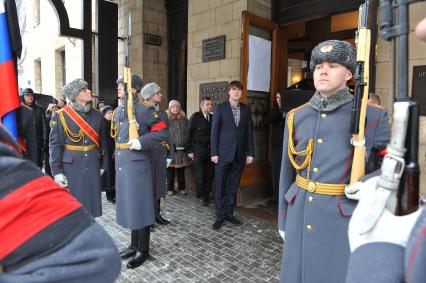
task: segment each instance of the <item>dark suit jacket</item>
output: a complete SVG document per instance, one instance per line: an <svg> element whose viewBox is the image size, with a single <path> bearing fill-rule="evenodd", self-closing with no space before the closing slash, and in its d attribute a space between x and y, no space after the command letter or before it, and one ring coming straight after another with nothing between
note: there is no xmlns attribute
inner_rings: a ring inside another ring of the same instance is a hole
<svg viewBox="0 0 426 283"><path fill-rule="evenodd" d="M240 103L240 119L238 127L235 124L230 102L228 101L216 105L213 117L211 135L211 156L219 156L219 161L232 162L237 155L238 160L244 160L248 156L255 157L253 142L253 126L250 109L246 104Z"/></svg>

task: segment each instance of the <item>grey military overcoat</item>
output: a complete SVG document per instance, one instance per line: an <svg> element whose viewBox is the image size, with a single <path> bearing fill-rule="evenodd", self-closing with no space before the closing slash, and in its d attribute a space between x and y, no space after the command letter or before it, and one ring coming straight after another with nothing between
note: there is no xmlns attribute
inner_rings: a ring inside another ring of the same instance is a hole
<svg viewBox="0 0 426 283"><path fill-rule="evenodd" d="M166 176L167 174L167 159L174 159L174 146L172 138L169 131L167 131L167 138L160 143L155 143L152 148L150 152L150 157L152 165L152 178L153 182L155 199L157 200L166 196L167 192ZM158 111L159 115L163 121L168 121L167 117L165 113Z"/></svg>
<svg viewBox="0 0 426 283"><path fill-rule="evenodd" d="M150 158L150 152L155 144L159 143L167 138L167 123L163 121L153 107L148 105L142 101L136 101L134 104L136 119L139 125L139 139L142 149L140 150L116 149L115 155L116 177L116 203L117 223L122 226L134 230L139 229L151 225L155 222L154 198L154 190L152 178L152 170ZM127 143L129 139L129 125L126 113L122 104L114 112L114 123L117 128L117 132L116 143Z"/></svg>
<svg viewBox="0 0 426 283"><path fill-rule="evenodd" d="M67 177L68 183L68 188L71 192L82 204L90 213L94 217L102 215L101 196L101 183L100 168L106 168L108 160L107 156L103 156L103 150L106 146L104 119L101 113L93 109L86 113L77 112L98 134L100 138L100 148L85 152L65 149L64 144L83 146L89 146L95 143L86 135L78 142L73 142L64 132L64 128L59 119L59 113L63 113L68 128L74 133L79 133L79 127L63 110L59 110L52 118L50 123L51 129L49 140L49 148L50 158L49 160L53 176L62 173Z"/></svg>
<svg viewBox="0 0 426 283"><path fill-rule="evenodd" d="M289 159L287 151L288 145L288 123L286 123L283 145L283 155L281 168L279 202L279 229L285 231L285 238L280 282L316 283L320 282L335 283L344 282L350 252L347 231L348 223L356 202L348 199L344 196L322 195L309 192L297 186L295 182L295 171ZM307 170L310 169L310 180L317 182L331 184L348 184L350 178L353 149L350 143L350 125L351 113L353 102L349 102L329 112L321 112L315 109L308 103L294 110L294 124L293 139L296 151L305 149L310 138L314 139L314 149L312 155L311 166L298 172L302 177L307 178ZM366 146L368 154L373 145L386 144L389 140L389 129L387 112L381 108L369 106L367 112L366 135ZM297 164L302 164L304 156L296 157Z"/></svg>

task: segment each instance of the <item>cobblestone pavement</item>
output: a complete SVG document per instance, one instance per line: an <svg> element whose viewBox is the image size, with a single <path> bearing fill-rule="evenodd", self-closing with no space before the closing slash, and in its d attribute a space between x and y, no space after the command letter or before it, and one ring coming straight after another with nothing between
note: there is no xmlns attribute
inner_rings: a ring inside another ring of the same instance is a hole
<svg viewBox="0 0 426 283"><path fill-rule="evenodd" d="M150 257L141 267L133 270L126 269L125 265L128 261L123 261L122 271L116 282L278 282L282 251L282 243L275 224L247 215L237 211L234 215L244 223L240 226L235 226L226 221L219 231L212 230L211 226L214 220L214 206L212 202L206 207L201 207L193 196L175 195L167 198L166 206L162 213L172 224L165 226L157 225L151 234ZM119 249L129 246L130 232L122 228L115 223L115 206L108 203L103 198L103 216L97 219L113 238Z"/></svg>

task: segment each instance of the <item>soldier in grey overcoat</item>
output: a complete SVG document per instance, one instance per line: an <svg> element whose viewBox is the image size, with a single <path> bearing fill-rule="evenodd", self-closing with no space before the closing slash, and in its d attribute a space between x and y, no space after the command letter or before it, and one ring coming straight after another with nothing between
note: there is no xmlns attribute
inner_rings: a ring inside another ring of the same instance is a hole
<svg viewBox="0 0 426 283"><path fill-rule="evenodd" d="M131 258L127 264L127 268L135 268L141 265L149 256L150 227L155 221L155 203L150 154L154 144L161 142L167 138L167 123L161 119L154 107L154 103L149 102L161 96L160 88L156 83L147 84L141 92L142 82L140 77L133 75L132 80L133 103L138 130L139 139L129 140L129 123L127 115L127 99L122 76L117 81L118 96L122 101L114 112L113 119L112 134L116 141L115 161L116 173L116 219L118 224L125 228L131 229L131 242L128 248L120 252L122 259Z"/></svg>
<svg viewBox="0 0 426 283"><path fill-rule="evenodd" d="M91 106L92 94L88 86L87 82L81 79L77 79L63 86L62 93L70 100L69 104L57 112L52 118L50 123L51 129L49 140L50 164L55 181L61 185L68 188L71 192L83 205L90 213L94 217L99 217L102 213L101 196L101 175L108 162L108 158L103 154L106 147L104 120L102 114Z"/></svg>
<svg viewBox="0 0 426 283"><path fill-rule="evenodd" d="M174 146L172 138L169 131L167 131L168 136L166 140L165 140L160 143L155 143L152 148L150 152L150 157L152 165L152 177L154 189L154 196L157 201L155 202L156 222L161 225L165 225L170 224L170 221L164 218L161 214L160 200L166 196L167 192L167 185L166 181L167 175L167 168L169 163L173 160L174 156ZM168 121L166 114L158 109L157 110L159 115L163 121Z"/></svg>
<svg viewBox="0 0 426 283"><path fill-rule="evenodd" d="M310 66L314 73L315 93L309 102L289 112L287 116L283 145L283 153L280 180L279 205L279 229L281 236L285 239L280 282L323 282L332 283L344 282L350 252L347 233L348 223L356 202L345 197L344 188L349 183L353 153L351 142L350 125L353 97L346 85L354 73L355 67L355 51L351 45L342 41L331 40L320 43L313 49ZM367 155L373 146L387 143L389 139L389 129L387 113L383 108L368 106L365 137Z"/></svg>

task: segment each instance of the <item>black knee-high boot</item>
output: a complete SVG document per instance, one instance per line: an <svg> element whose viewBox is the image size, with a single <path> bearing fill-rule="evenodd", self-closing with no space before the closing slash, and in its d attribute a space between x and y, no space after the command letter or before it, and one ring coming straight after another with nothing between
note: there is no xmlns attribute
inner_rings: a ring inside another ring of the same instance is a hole
<svg viewBox="0 0 426 283"><path fill-rule="evenodd" d="M138 234L137 239L136 252L134 256L130 259L127 265L127 268L132 269L138 267L144 263L145 261L149 256L150 229L152 227L148 226L141 229L137 230Z"/></svg>
<svg viewBox="0 0 426 283"><path fill-rule="evenodd" d="M138 230L131 230L131 242L129 247L121 251L120 252L120 256L122 259L126 259L134 256L136 253L138 243L138 239L139 233L138 235Z"/></svg>

